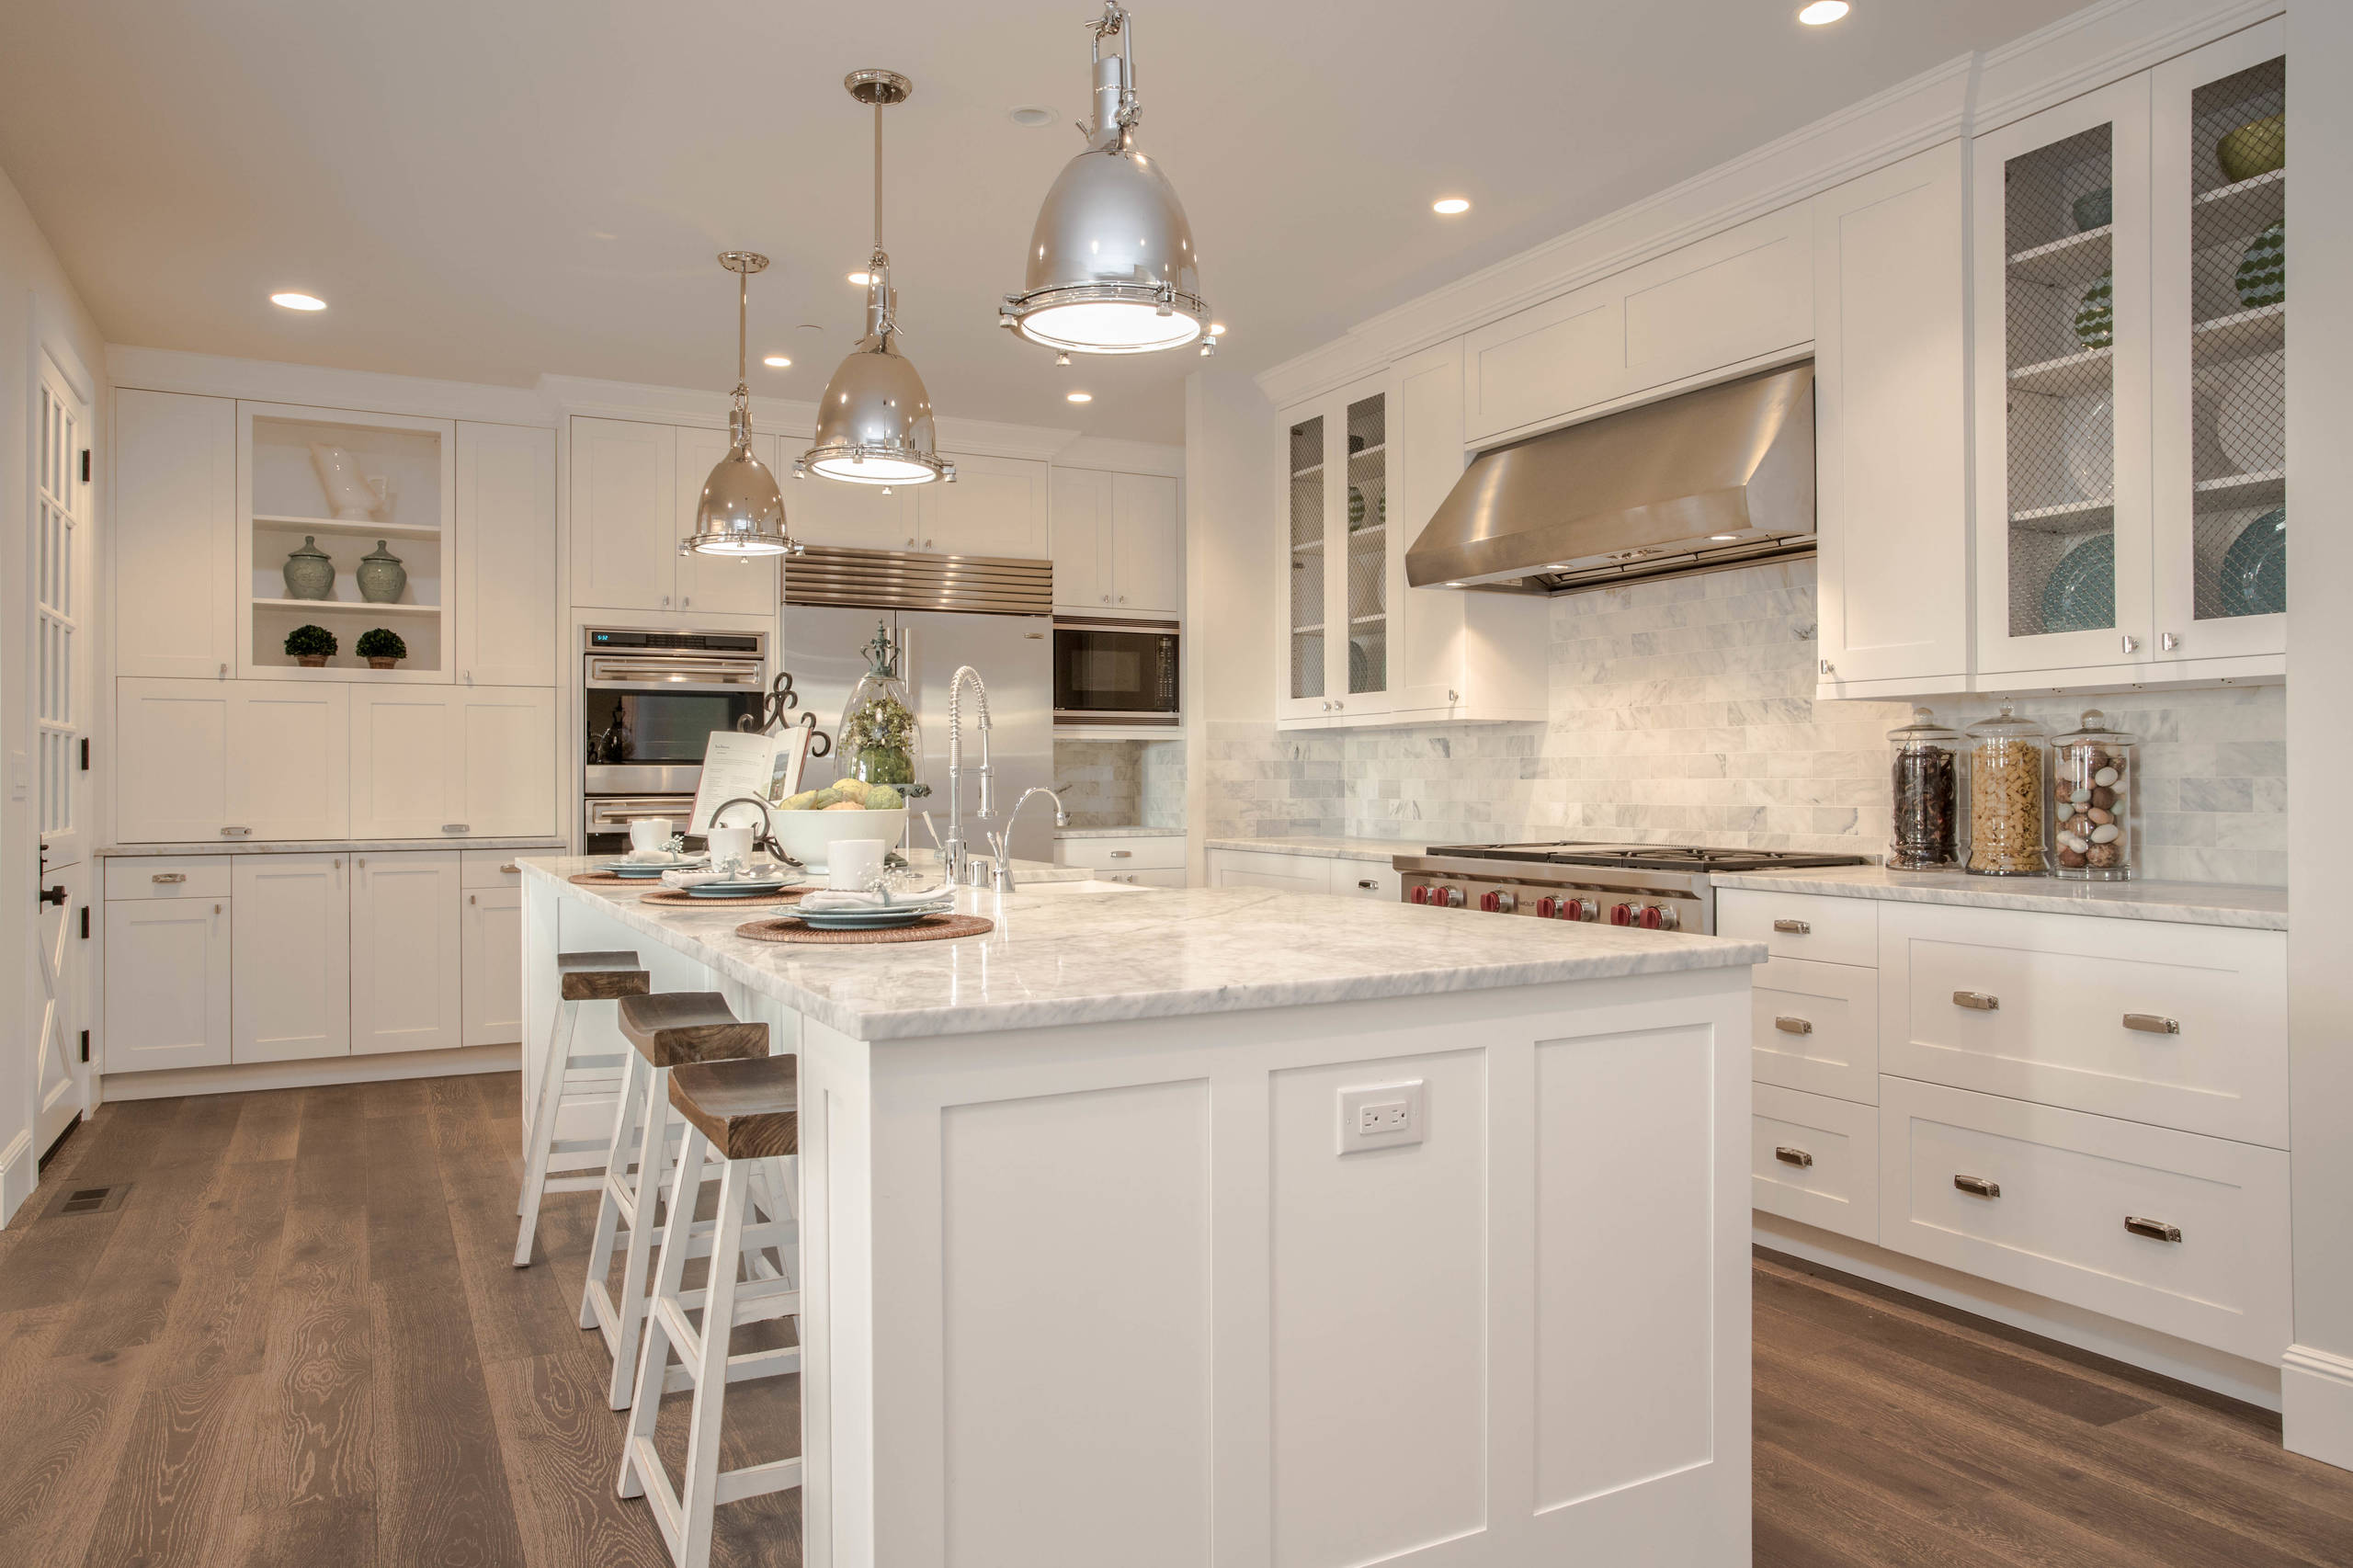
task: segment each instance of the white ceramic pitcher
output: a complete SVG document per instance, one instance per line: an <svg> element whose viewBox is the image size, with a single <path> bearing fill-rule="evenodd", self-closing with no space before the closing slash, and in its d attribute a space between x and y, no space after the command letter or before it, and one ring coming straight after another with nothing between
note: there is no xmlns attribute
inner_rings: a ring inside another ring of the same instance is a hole
<svg viewBox="0 0 2353 1568"><path fill-rule="evenodd" d="M376 520L380 510L390 504L392 483L387 474L367 475L360 472L355 456L338 446L313 443L310 449L333 516L336 520Z"/></svg>

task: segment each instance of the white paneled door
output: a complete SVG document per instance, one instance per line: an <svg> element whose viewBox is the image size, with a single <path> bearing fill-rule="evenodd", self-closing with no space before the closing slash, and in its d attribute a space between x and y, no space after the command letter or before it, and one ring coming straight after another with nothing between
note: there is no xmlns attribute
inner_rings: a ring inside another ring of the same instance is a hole
<svg viewBox="0 0 2353 1568"><path fill-rule="evenodd" d="M461 1043L461 858L458 850L367 854L354 857L355 879L349 911L350 957L350 1051L358 1054L454 1048Z"/></svg>
<svg viewBox="0 0 2353 1568"><path fill-rule="evenodd" d="M31 1040L36 1058L35 1147L44 1150L80 1115L86 1101L79 1040L88 1015L78 925L88 906L87 870L90 801L81 751L91 703L85 632L89 608L91 414L60 368L44 359L38 376L32 503L32 653L28 664L34 681L40 868L39 965L42 991Z"/></svg>
<svg viewBox="0 0 2353 1568"><path fill-rule="evenodd" d="M343 853L234 857L233 906L232 1061L242 1063L348 1055L351 1040L348 860Z"/></svg>

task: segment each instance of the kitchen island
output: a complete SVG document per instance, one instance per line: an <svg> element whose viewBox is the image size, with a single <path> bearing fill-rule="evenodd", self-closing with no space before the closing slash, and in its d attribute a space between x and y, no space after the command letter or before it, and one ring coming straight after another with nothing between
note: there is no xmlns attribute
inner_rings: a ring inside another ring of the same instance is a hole
<svg viewBox="0 0 2353 1568"><path fill-rule="evenodd" d="M962 941L853 947L775 946L736 937L743 912L657 912L631 890L570 884L584 860L525 860L529 1038L544 1040L557 949L635 947L661 989L716 989L801 1057L806 1562L828 1565L1413 1563L1654 1562L1725 1568L1748 1562L1748 978L1763 945L1239 888L1159 890L1066 883L960 895L997 929Z"/></svg>

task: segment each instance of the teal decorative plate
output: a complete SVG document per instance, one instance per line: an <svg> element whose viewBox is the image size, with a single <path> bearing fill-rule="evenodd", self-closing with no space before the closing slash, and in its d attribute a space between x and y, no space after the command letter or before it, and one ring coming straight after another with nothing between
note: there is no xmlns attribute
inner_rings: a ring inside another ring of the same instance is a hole
<svg viewBox="0 0 2353 1568"><path fill-rule="evenodd" d="M2115 625L2115 565L2113 535L2106 534L2091 537L2067 552L2053 570L2042 596L2043 633L2053 633L2107 629Z"/></svg>
<svg viewBox="0 0 2353 1568"><path fill-rule="evenodd" d="M769 895L796 884L790 879L776 878L760 880L746 880L697 884L686 889L691 898L722 899Z"/></svg>
<svg viewBox="0 0 2353 1568"><path fill-rule="evenodd" d="M2225 552L2218 583L2225 613L2234 615L2282 613L2287 608L2287 513L2284 506L2264 514L2247 525Z"/></svg>
<svg viewBox="0 0 2353 1568"><path fill-rule="evenodd" d="M596 871L634 880L655 880L669 870L699 869L706 862L699 858L680 859L674 862L645 862L616 861L593 867Z"/></svg>

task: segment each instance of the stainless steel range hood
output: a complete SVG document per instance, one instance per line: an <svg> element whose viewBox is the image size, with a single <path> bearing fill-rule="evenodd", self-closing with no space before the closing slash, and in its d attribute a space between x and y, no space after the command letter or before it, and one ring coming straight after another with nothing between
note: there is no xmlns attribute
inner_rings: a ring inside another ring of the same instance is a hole
<svg viewBox="0 0 2353 1568"><path fill-rule="evenodd" d="M1481 454L1473 460L1406 554L1411 585L1558 593L1812 553L1814 544L1813 377L1811 363L1768 371L1568 427Z"/></svg>

